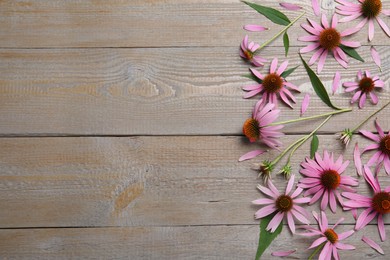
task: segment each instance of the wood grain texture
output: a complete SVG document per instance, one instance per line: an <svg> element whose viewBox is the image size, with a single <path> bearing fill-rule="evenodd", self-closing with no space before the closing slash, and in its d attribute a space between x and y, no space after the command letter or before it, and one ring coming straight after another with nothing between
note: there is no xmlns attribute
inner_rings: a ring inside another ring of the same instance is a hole
<svg viewBox="0 0 390 260"><path fill-rule="evenodd" d="M29 259L33 258L46 259L174 259L254 259L259 233L257 225L241 225L239 226L212 226L190 227L137 227L105 228L32 229L24 230L0 230L0 257L7 259ZM377 241L387 254L388 248L385 243L380 243L376 226L370 225L346 239L345 243L354 245L357 249L350 251L344 250L339 252L341 259L387 259L362 242L361 238L363 234ZM297 251L287 259L307 259L314 250L306 250L316 237L312 238L307 238L296 235L292 236L285 225L281 234L265 252L262 259L273 259L271 252L289 249L297 249ZM337 227L335 232L341 232L351 229L351 225Z"/></svg>
<svg viewBox="0 0 390 260"><path fill-rule="evenodd" d="M0 71L2 72L0 86L0 135L188 135L202 135L217 134L236 135L241 133L242 124L250 115L253 105L259 97L248 100L243 99L241 86L254 83L240 76L248 73L248 65L243 62L237 54L237 48L181 48L159 49L112 49L0 50ZM357 116L362 119L380 107L389 98L390 66L388 62L390 55L390 46L377 47L383 61L383 72L379 73L370 56L368 47L361 48L360 52L367 62L363 64L352 59L350 69L341 71L343 81L355 81L358 69L369 69L374 74L378 74L386 83L385 90L379 93L380 104L374 106L367 102L366 108L360 111L355 103L353 113L335 117L333 123L325 126L322 131L331 132L354 127L357 122L348 118ZM310 93L312 97L307 116L332 111L316 97L302 65L288 79L304 92ZM335 68L342 68L330 57L321 77L330 93ZM298 100L294 110L282 105L281 121L298 117L303 94L296 94ZM352 95L345 92L340 88L337 94L331 97L334 103L347 108ZM285 128L285 132L290 133L308 132L316 122L311 121L306 124L294 124ZM285 57L282 48L270 47L264 50L264 56L269 59L273 57ZM290 52L290 67L302 64L297 56L298 48L294 47ZM381 117L382 124L389 125L389 117ZM267 73L268 65L260 71ZM369 123L368 129L373 129Z"/></svg>
<svg viewBox="0 0 390 260"><path fill-rule="evenodd" d="M0 227L61 227L84 226L148 226L252 224L257 223L252 216L259 207L251 205L251 201L262 196L255 186L259 183L256 171L250 169L252 164L262 160L275 158L278 153L274 151L255 160L240 163L236 160L243 154L258 146L247 144L242 137L188 137L79 138L0 138L0 208L8 210L0 210ZM320 149L327 149L338 154L344 153L346 159L352 159L352 145L345 152L332 135L321 135L320 140ZM305 144L292 158L293 172L298 176L299 164L309 153L309 144ZM329 216L332 223L342 216L346 217L346 223L355 223L350 213L342 212L340 207L335 215ZM277 187L282 190L287 186L284 178L275 174L283 164L279 164L275 172L274 180ZM295 140L300 136L289 135L282 139L286 146ZM390 178L381 173L380 179L383 187L390 185ZM358 192L368 194L369 190L362 179ZM361 148L370 142L357 136L354 141L359 141ZM345 174L356 176L352 162ZM311 209L318 210L318 205L314 205ZM390 223L390 218L385 218L386 223ZM370 156L365 156L363 160L367 161Z"/></svg>
<svg viewBox="0 0 390 260"><path fill-rule="evenodd" d="M81 1L41 0L36 1L28 0L2 0L0 4L0 47L13 48L81 47L146 47L199 46L237 46L244 34L242 26L250 23L261 24L272 29L261 34L262 39L269 39L281 29L247 6L235 0L214 0L210 1L190 0L183 1L151 0L147 1L119 0L106 1L96 0ZM372 44L379 45L388 43L388 39L376 24L377 33ZM297 41L297 37L305 32L296 25L294 29L290 30L290 38L293 45L302 44ZM334 12L335 2L331 0L322 1L323 11L329 15ZM311 0L306 0L298 2L307 12L307 16L319 20L312 15ZM367 45L367 26L364 31L353 37ZM277 1L268 0L260 2L264 5L280 9ZM283 10L293 20L300 13ZM342 25L341 28L346 28L359 22L358 21ZM384 1L384 8L390 9L390 3ZM277 44L282 47L282 42L278 39ZM390 19L383 16L388 24Z"/></svg>

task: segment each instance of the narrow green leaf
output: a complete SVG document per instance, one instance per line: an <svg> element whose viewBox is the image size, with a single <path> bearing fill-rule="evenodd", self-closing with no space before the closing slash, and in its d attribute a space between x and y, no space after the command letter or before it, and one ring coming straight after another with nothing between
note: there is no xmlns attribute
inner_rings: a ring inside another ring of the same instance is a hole
<svg viewBox="0 0 390 260"><path fill-rule="evenodd" d="M268 7L252 3L244 1L241 1L246 4L258 12L266 17L273 22L277 24L286 26L290 24L291 22L286 15L279 11L275 9Z"/></svg>
<svg viewBox="0 0 390 260"><path fill-rule="evenodd" d="M311 144L310 157L312 160L314 157L316 152L317 152L319 145L319 140L317 136L317 135L314 134L312 138Z"/></svg>
<svg viewBox="0 0 390 260"><path fill-rule="evenodd" d="M307 64L304 60L300 54L300 57L303 63L309 77L314 90L318 96L325 104L334 109L339 110L341 109L333 105L325 88L323 84L316 74L315 73Z"/></svg>
<svg viewBox="0 0 390 260"><path fill-rule="evenodd" d="M266 231L266 228L274 216L276 214L272 214L270 215L265 217L261 219L260 224L260 231L258 247L255 260L259 260L262 255L264 252L276 237L281 233L283 225L282 221L279 226L277 228L274 233L270 233L269 231Z"/></svg>
<svg viewBox="0 0 390 260"><path fill-rule="evenodd" d="M296 66L296 67L286 70L280 75L281 77L285 78L287 77L296 70L299 66Z"/></svg>
<svg viewBox="0 0 390 260"><path fill-rule="evenodd" d="M366 62L364 60L357 52L354 48L349 47L342 45L338 46L349 56L353 58L362 62Z"/></svg>
<svg viewBox="0 0 390 260"><path fill-rule="evenodd" d="M289 37L287 33L287 30L284 34L283 38L283 42L285 50L285 56L287 57L289 49L290 44L289 41Z"/></svg>

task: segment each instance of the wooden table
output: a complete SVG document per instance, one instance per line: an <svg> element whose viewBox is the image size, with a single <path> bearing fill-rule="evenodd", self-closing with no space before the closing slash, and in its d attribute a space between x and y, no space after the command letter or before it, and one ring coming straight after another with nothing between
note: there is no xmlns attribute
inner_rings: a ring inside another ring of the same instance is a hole
<svg viewBox="0 0 390 260"><path fill-rule="evenodd" d="M253 259L256 251L259 231L258 222L253 216L257 208L249 202L261 196L255 187L260 181L250 165L258 160L239 163L237 159L244 153L258 146L248 144L241 134L241 128L257 99L243 100L241 87L251 81L240 76L248 72L248 65L238 57L238 47L245 33L242 26L251 22L271 27L266 33L250 33L250 38L261 42L271 37L283 27L273 24L237 0L68 0L2 0L0 7L0 259L35 258L80 259ZM367 43L367 29L351 38L363 42L359 52L367 62L350 61L350 69L344 70L330 58L320 76L329 91L336 68L341 71L343 81L354 80L358 69L369 69L380 76L387 83L377 106L369 104L361 111L354 104L352 113L335 116L319 133L320 149L328 149L351 159L355 140L362 147L370 142L357 135L346 151L336 140L335 133L353 126L389 100L390 42L377 25L374 42ZM297 248L298 252L291 258L307 258L311 251L305 250L313 240L291 235L285 227L282 233L265 253L264 258L269 260L271 251ZM358 250L340 252L343 259L382 258L360 240L363 233L378 242L379 237L376 225L372 224L347 240ZM331 111L315 94L301 65L288 79L313 96L307 116ZM322 120L315 120L305 123L285 126L286 135L282 140L285 146L312 130ZM305 33L297 23L289 31L292 46L288 58L292 67L300 64L297 52L303 44L296 39ZM264 57L285 59L282 41L278 39L261 53ZM299 117L299 107L304 94L299 94L294 110L281 105L280 121ZM332 224L342 216L346 219L340 230L353 228L355 222L349 212L344 213L339 206L336 216L327 211ZM309 153L309 144L305 144L293 158L293 172L299 176L299 164ZM382 55L383 72L379 73L371 58L369 50L372 43ZM331 99L340 106L348 107L351 96L340 89ZM388 109L379 115L381 125L389 130L390 124ZM332 14L335 3L331 0L322 1L323 13ZM298 1L314 20L310 0ZM279 189L284 189L286 181L275 173L274 180ZM262 4L279 9L277 1L264 0ZM380 180L384 186L390 185L390 180L382 171ZM388 240L381 244L388 256L390 244ZM275 158L278 152L271 151L261 158ZM352 161L346 174L356 176ZM296 18L300 12L284 11L289 17ZM370 192L361 179L360 192ZM372 120L363 127L368 130L374 130ZM308 210L319 210L316 204ZM385 6L390 10L390 3L386 1Z"/></svg>

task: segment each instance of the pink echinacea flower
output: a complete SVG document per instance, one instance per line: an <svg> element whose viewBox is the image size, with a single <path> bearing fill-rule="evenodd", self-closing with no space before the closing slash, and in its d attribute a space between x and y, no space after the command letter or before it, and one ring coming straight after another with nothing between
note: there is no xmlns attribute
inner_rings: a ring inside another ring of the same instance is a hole
<svg viewBox="0 0 390 260"><path fill-rule="evenodd" d="M261 57L255 53L258 48L259 48L259 44L252 42L248 43L248 36L246 35L243 40L240 47L240 51L239 53L242 58L247 60L251 62L253 65L257 67L264 66L264 62L268 61L266 59Z"/></svg>

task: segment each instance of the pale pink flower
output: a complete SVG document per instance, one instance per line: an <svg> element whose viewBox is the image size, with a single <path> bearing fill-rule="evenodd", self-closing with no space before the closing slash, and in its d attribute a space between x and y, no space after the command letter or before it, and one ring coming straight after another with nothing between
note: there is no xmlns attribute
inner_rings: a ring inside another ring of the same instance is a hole
<svg viewBox="0 0 390 260"><path fill-rule="evenodd" d="M360 109L364 107L368 94L371 99L371 103L375 105L377 104L379 100L377 95L372 91L379 88L379 89L383 88L385 83L376 76L372 77L369 71L365 70L364 77L362 71L357 72L357 77L358 81L350 82L346 82L342 85L345 89L345 92L351 92L356 91L351 100L351 105L359 100L358 105Z"/></svg>
<svg viewBox="0 0 390 260"><path fill-rule="evenodd" d="M288 225L292 233L295 233L295 226L294 217L301 222L305 224L309 224L308 216L308 212L302 207L296 204L301 204L309 202L311 198L298 198L302 191L299 187L289 195L293 188L295 176L292 175L288 183L284 194L282 194L278 191L270 179L267 181L268 187L266 187L259 185L257 186L259 190L271 198L262 198L252 201L253 204L258 205L267 205L258 210L255 214L255 218L258 219L262 218L276 212L276 214L269 223L265 230L272 232L273 233L282 221L285 215L287 218Z"/></svg>
<svg viewBox="0 0 390 260"><path fill-rule="evenodd" d="M315 15L318 16L320 15L320 5L319 1L321 0L312 0L312 7Z"/></svg>
<svg viewBox="0 0 390 260"><path fill-rule="evenodd" d="M244 98L249 98L254 96L262 92L262 97L265 101L277 104L277 96L279 95L283 102L292 108L292 106L289 100L296 103L296 99L290 91L289 88L300 93L298 87L287 81L282 76L282 74L286 69L288 65L288 61L284 61L278 69L278 59L274 58L271 63L270 69L270 73L267 75L263 75L255 69L250 68L250 69L254 76L258 78L262 82L252 85L244 86L242 89L249 92L244 95Z"/></svg>
<svg viewBox="0 0 390 260"><path fill-rule="evenodd" d="M345 210L361 208L366 208L359 216L356 222L355 230L359 230L364 227L369 223L377 216L377 223L380 236L382 241L384 241L386 237L385 228L383 217L390 212L390 186L386 187L383 191L381 188L378 179L374 177L371 171L366 164L364 167L364 177L366 181L372 188L374 192L373 196L369 196L348 192L343 192L342 195L350 200L344 202L343 206Z"/></svg>
<svg viewBox="0 0 390 260"><path fill-rule="evenodd" d="M368 131L364 130L360 130L360 133L367 138L375 142L375 143L368 146L364 148L363 153L370 150L374 150L375 152L373 156L370 159L367 164L369 166L376 165L378 166L383 164L386 172L389 176L390 172L390 131L386 134L385 134L376 119L375 121L375 126L378 133L377 135Z"/></svg>
<svg viewBox="0 0 390 260"><path fill-rule="evenodd" d="M364 242L381 254L384 255L384 252L382 248L374 241L367 237L363 235L362 240Z"/></svg>
<svg viewBox="0 0 390 260"><path fill-rule="evenodd" d="M338 20L337 15L333 15L332 20L330 25L328 22L327 18L323 13L321 21L322 26L313 21L308 18L309 24L302 24L301 26L312 35L300 37L299 36L298 40L306 42L314 42L300 50L301 53L307 53L313 51L315 51L308 64L310 65L314 64L319 59L317 70L318 74L321 72L324 66L328 53L332 53L334 57L342 67L347 68L348 59L346 54L344 52L340 47L342 45L353 48L359 47L361 43L357 42L349 41L342 39L346 36L353 34L357 29L347 29L340 33L336 28L338 24Z"/></svg>
<svg viewBox="0 0 390 260"><path fill-rule="evenodd" d="M259 25L251 24L247 24L249 25L246 25L242 28L244 29L251 32L259 32L264 31L269 29L269 28Z"/></svg>
<svg viewBox="0 0 390 260"><path fill-rule="evenodd" d="M321 212L321 217L315 212L313 210L313 215L319 225L319 229L316 229L311 226L302 227L309 232L303 233L299 233L299 235L308 236L308 237L315 236L320 236L320 238L316 239L311 245L308 249L315 248L325 243L324 247L322 249L318 259L321 260L331 259L333 254L333 259L340 259L339 255L338 250L353 250L356 248L351 245L339 242L343 240L354 234L354 230L346 231L342 233L336 233L334 229L345 219L343 218L339 219L336 223L332 228L329 227L327 218L324 212Z"/></svg>
<svg viewBox="0 0 390 260"><path fill-rule="evenodd" d="M343 162L343 158L341 154L335 163L334 160L334 155L325 150L323 158L316 152L314 160L307 157L306 162L302 162L300 173L306 177L300 179L298 186L304 189L307 189L303 195L306 196L314 194L314 195L311 199L309 204L313 204L322 197L321 204L321 210L325 210L329 203L332 212L336 212L337 203L336 202L336 198L342 206L343 202L338 189L354 192L355 190L350 186L358 186L358 181L355 179L349 176L342 175L349 164L349 161Z"/></svg>
<svg viewBox="0 0 390 260"><path fill-rule="evenodd" d="M261 67L259 66L264 66L264 62L268 61L266 59L261 57L258 55L256 55L256 51L259 47L260 45L256 43L252 42L248 43L248 35L246 35L243 40L240 47L240 51L239 53L242 58L247 60L251 62L254 66Z"/></svg>
<svg viewBox="0 0 390 260"><path fill-rule="evenodd" d="M269 126L269 124L273 123L278 117L280 113L280 109L274 109L276 104L268 103L266 104L262 98L255 105L252 113L252 117L246 120L243 126L243 134L248 138L250 142L254 142L258 141L272 148L277 148L283 144L277 139L283 135L283 133L279 132L284 126L280 125ZM240 161L248 160L265 152L266 151L260 150L255 150L241 156L239 160Z"/></svg>
<svg viewBox="0 0 390 260"><path fill-rule="evenodd" d="M304 98L302 102L301 109L301 116L305 113L309 105L310 100L310 96L309 94L305 94Z"/></svg>
<svg viewBox="0 0 390 260"><path fill-rule="evenodd" d="M381 14L388 16L390 16L390 10L384 10L382 4L382 0L359 0L354 2L350 2L345 0L335 0L342 5L336 6L336 13L347 16L343 18L339 22L349 22L356 19L363 18L363 20L355 27L360 30L368 21L368 37L370 42L374 36L374 20L376 20L385 33L390 37L390 29L385 23L379 16Z"/></svg>
<svg viewBox="0 0 390 260"><path fill-rule="evenodd" d="M280 6L288 10L295 11L302 9L302 7L295 4L289 3L279 3Z"/></svg>

